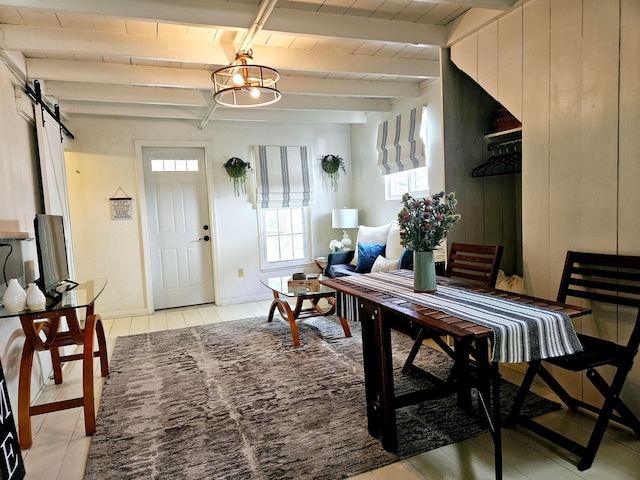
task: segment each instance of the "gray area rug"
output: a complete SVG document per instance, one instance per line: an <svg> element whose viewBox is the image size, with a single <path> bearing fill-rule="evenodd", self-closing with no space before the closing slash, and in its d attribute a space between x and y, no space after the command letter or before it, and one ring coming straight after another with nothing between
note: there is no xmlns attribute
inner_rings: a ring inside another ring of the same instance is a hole
<svg viewBox="0 0 640 480"><path fill-rule="evenodd" d="M118 338L115 347L97 418L97 430L92 439L85 476L87 480L124 479L339 479L388 464L397 460L484 433L473 417L456 407L454 396L398 410L399 452L388 453L367 432L360 331L358 325L352 325L353 338L345 338L336 317L317 317L298 323L302 346L293 348L288 325L278 320L268 324L264 317ZM396 389L416 388L422 380L413 375L400 375L399 369L411 345L409 337L397 334L394 338L394 358L398 365ZM446 376L449 358L432 349L423 348L419 356L421 364ZM528 415L537 415L556 409L559 405L531 395L527 402ZM516 390L513 385L502 382L503 405L510 405Z"/></svg>

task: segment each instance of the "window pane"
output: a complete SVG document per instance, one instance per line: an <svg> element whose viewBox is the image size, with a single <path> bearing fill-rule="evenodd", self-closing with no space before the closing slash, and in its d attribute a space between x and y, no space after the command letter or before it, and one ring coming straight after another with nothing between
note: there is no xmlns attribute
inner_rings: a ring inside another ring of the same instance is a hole
<svg viewBox="0 0 640 480"><path fill-rule="evenodd" d="M150 163L152 172L163 171L164 171L164 165L163 160L153 159L151 159Z"/></svg>
<svg viewBox="0 0 640 480"><path fill-rule="evenodd" d="M187 160L187 171L199 171L199 164L198 160L194 160L196 159L192 160Z"/></svg>
<svg viewBox="0 0 640 480"><path fill-rule="evenodd" d="M389 175L390 186L390 190L391 194L395 196L399 195L402 196L405 192L409 191L409 172L399 172L394 174Z"/></svg>
<svg viewBox="0 0 640 480"><path fill-rule="evenodd" d="M280 224L279 226L280 230L279 230L281 234L286 233L292 233L291 226L291 215L289 210L282 209L278 211Z"/></svg>
<svg viewBox="0 0 640 480"><path fill-rule="evenodd" d="M164 171L175 171L175 161L166 159L165 161L164 159Z"/></svg>
<svg viewBox="0 0 640 480"><path fill-rule="evenodd" d="M428 168L421 168L413 170L415 179L413 189L415 191L424 191L429 190L428 177Z"/></svg>
<svg viewBox="0 0 640 480"><path fill-rule="evenodd" d="M265 233L267 236L272 235L278 235L279 230L278 225L278 214L277 210L264 210L264 221Z"/></svg>
<svg viewBox="0 0 640 480"><path fill-rule="evenodd" d="M293 255L295 259L302 259L305 257L304 252L304 237L301 233L293 236Z"/></svg>
<svg viewBox="0 0 640 480"><path fill-rule="evenodd" d="M266 258L268 262L275 262L280 260L279 243L277 237L267 237L266 240Z"/></svg>
<svg viewBox="0 0 640 480"><path fill-rule="evenodd" d="M293 247L291 239L291 236L286 235L280 237L280 260L293 260Z"/></svg>
<svg viewBox="0 0 640 480"><path fill-rule="evenodd" d="M303 218L303 214L302 209L291 209L291 229L292 233L301 233L304 231Z"/></svg>

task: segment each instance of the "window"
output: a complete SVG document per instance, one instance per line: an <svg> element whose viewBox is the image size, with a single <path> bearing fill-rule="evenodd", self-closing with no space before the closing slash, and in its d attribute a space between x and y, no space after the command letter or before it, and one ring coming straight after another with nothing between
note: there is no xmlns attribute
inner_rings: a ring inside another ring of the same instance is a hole
<svg viewBox="0 0 640 480"><path fill-rule="evenodd" d="M403 194L408 192L415 197L424 197L429 195L428 171L428 167L422 167L420 168L408 170L384 176L385 186L385 200L400 200ZM420 136L425 145L425 156L427 143L426 126L427 117L426 108L423 109L422 118L420 126Z"/></svg>
<svg viewBox="0 0 640 480"><path fill-rule="evenodd" d="M154 172L195 172L199 171L199 163L197 159L150 159L151 171Z"/></svg>
<svg viewBox="0 0 640 480"><path fill-rule="evenodd" d="M305 264L310 257L308 227L308 208L300 207L298 208L274 208L258 209L261 241L261 267L265 269L285 267Z"/></svg>
<svg viewBox="0 0 640 480"><path fill-rule="evenodd" d="M428 175L428 171L427 167L420 168L388 175L385 176L385 200L396 200L401 198L403 194L408 192L415 197L423 197L429 195Z"/></svg>

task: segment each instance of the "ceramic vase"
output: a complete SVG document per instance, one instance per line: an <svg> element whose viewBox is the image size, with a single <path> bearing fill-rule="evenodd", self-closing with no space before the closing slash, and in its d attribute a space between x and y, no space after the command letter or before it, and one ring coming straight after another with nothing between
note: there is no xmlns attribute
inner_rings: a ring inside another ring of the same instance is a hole
<svg viewBox="0 0 640 480"><path fill-rule="evenodd" d="M3 296L3 305L6 310L11 313L17 313L23 311L26 306L26 300L27 296L25 291L16 279L10 279L6 290Z"/></svg>
<svg viewBox="0 0 640 480"><path fill-rule="evenodd" d="M435 265L434 255L433 251L414 251L414 291L424 293L435 293L437 289Z"/></svg>
<svg viewBox="0 0 640 480"><path fill-rule="evenodd" d="M37 311L40 310L44 310L46 306L46 298L44 294L35 283L30 283L26 291L27 295L27 307L31 310Z"/></svg>

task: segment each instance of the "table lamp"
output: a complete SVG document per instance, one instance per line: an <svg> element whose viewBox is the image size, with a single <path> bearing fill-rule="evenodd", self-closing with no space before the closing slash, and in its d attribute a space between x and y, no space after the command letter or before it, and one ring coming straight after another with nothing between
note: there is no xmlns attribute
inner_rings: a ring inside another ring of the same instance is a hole
<svg viewBox="0 0 640 480"><path fill-rule="evenodd" d="M358 209L351 209L344 208L340 209L332 209L332 228L336 228L343 229L343 237L341 241L344 250L349 250L352 245L352 241L348 234L347 229L358 227Z"/></svg>

